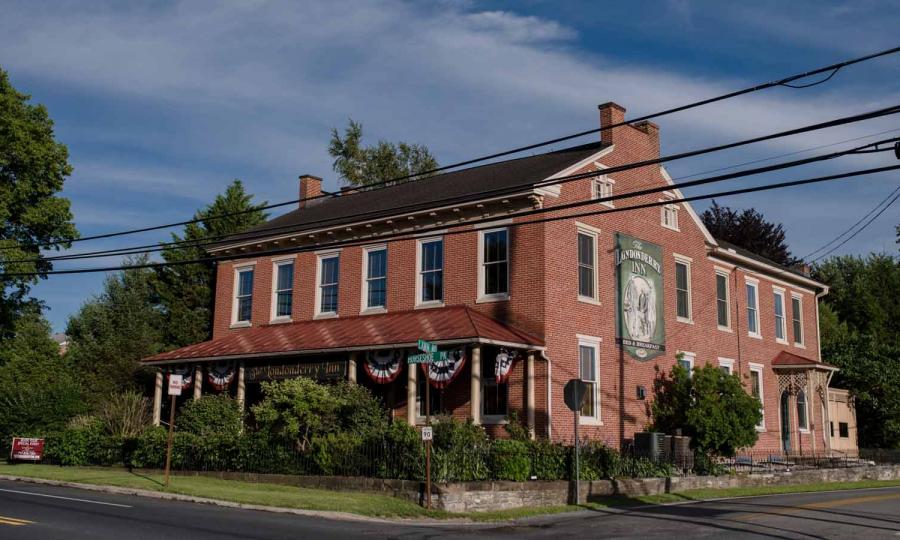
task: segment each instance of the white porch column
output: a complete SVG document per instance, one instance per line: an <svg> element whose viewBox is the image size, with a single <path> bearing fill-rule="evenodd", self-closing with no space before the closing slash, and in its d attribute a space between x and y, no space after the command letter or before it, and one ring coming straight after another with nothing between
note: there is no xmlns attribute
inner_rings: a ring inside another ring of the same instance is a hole
<svg viewBox="0 0 900 540"><path fill-rule="evenodd" d="M153 404L152 423L155 426L161 426L161 409L162 403L163 381L164 377L162 371L157 371L155 375L154 398Z"/></svg>
<svg viewBox="0 0 900 540"><path fill-rule="evenodd" d="M470 394L471 416L475 425L481 425L481 346L476 344L471 347L471 390Z"/></svg>
<svg viewBox="0 0 900 540"><path fill-rule="evenodd" d="M528 351L526 363L526 410L527 426L531 440L535 438L535 355L534 351Z"/></svg>
<svg viewBox="0 0 900 540"><path fill-rule="evenodd" d="M202 384L203 370L201 365L197 364L195 367L194 376L193 399L196 400L200 399L202 392Z"/></svg>
<svg viewBox="0 0 900 540"><path fill-rule="evenodd" d="M410 426L415 426L417 414L416 393L418 364L407 364L407 369L408 373L407 380L407 421Z"/></svg>
<svg viewBox="0 0 900 540"><path fill-rule="evenodd" d="M348 381L352 383L357 383L357 352L350 352L348 360Z"/></svg>
<svg viewBox="0 0 900 540"><path fill-rule="evenodd" d="M237 386L236 399L242 412L245 408L245 366L243 361L240 361L237 368Z"/></svg>

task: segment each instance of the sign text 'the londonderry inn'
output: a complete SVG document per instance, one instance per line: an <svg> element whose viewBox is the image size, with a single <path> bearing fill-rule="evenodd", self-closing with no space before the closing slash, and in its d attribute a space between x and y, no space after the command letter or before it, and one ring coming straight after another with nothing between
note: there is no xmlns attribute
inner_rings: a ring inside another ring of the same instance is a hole
<svg viewBox="0 0 900 540"><path fill-rule="evenodd" d="M619 233L616 234L616 254L615 259L617 272L618 294L617 317L618 334L617 341L629 355L641 361L651 359L665 352L665 338L663 293L662 251L660 246Z"/></svg>

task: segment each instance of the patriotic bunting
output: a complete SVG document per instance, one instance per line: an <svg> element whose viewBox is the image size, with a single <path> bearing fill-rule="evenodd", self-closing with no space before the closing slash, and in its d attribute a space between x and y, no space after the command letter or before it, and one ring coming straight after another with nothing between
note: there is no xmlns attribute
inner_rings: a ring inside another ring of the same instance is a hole
<svg viewBox="0 0 900 540"><path fill-rule="evenodd" d="M447 360L443 360L435 361L429 364L421 364L423 372L427 375L429 381L432 386L439 389L446 388L461 371L466 359L465 354L465 347L461 347L448 351Z"/></svg>
<svg viewBox="0 0 900 540"><path fill-rule="evenodd" d="M232 362L222 361L211 365L208 369L208 373L207 377L210 384L218 391L223 391L230 385L234 378L235 374L234 364Z"/></svg>
<svg viewBox="0 0 900 540"><path fill-rule="evenodd" d="M386 349L382 350L368 351L364 365L364 369L371 379L378 384L387 384L395 380L401 371L403 355L403 351L398 349Z"/></svg>

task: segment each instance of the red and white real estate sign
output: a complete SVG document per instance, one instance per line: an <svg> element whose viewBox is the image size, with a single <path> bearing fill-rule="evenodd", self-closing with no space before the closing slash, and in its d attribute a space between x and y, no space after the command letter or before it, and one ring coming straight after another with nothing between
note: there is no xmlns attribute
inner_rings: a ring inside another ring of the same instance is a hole
<svg viewBox="0 0 900 540"><path fill-rule="evenodd" d="M41 461L43 456L44 446L44 439L40 438L13 438L11 452L11 459L25 461Z"/></svg>

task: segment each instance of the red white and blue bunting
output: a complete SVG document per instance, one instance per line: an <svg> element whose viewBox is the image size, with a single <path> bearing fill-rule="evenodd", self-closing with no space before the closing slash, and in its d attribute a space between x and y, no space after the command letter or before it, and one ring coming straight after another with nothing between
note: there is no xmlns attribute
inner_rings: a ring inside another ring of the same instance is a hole
<svg viewBox="0 0 900 540"><path fill-rule="evenodd" d="M513 364L518 358L518 353L515 351L508 351L502 348L495 360L495 371L494 375L497 384L502 384L506 382L512 370Z"/></svg>
<svg viewBox="0 0 900 540"><path fill-rule="evenodd" d="M182 391L190 388L193 382L193 374L194 370L193 366L189 365L177 365L172 370L172 374L178 375L182 375Z"/></svg>
<svg viewBox="0 0 900 540"><path fill-rule="evenodd" d="M235 368L233 362L225 361L221 361L213 364L209 366L207 376L208 382L218 391L222 391L229 387L235 376Z"/></svg>
<svg viewBox="0 0 900 540"><path fill-rule="evenodd" d="M387 384L395 380L401 371L403 356L403 351L399 349L386 349L382 350L368 351L364 365L364 369L371 379L378 384Z"/></svg>
<svg viewBox="0 0 900 540"><path fill-rule="evenodd" d="M439 389L447 387L456 377L461 372L466 360L465 351L465 346L449 350L447 360L434 361L428 364L421 364L423 372L427 375L429 381L432 386Z"/></svg>

